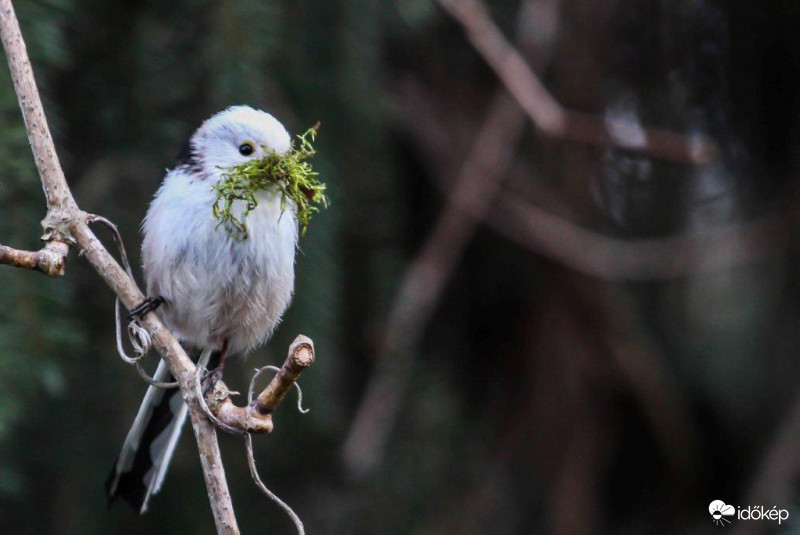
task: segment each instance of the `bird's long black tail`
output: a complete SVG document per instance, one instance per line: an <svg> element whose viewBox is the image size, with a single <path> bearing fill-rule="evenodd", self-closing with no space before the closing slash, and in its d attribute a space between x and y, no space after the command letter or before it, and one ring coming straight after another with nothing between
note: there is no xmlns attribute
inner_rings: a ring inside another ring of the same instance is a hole
<svg viewBox="0 0 800 535"><path fill-rule="evenodd" d="M150 386L147 391L133 424L126 438L116 463L106 483L106 488L109 506L118 498L122 498L143 514L147 510L150 498L159 491L164 479L187 416L187 410L178 388L166 389ZM170 382L174 380L168 370L165 362L161 361L154 376L155 380ZM208 360L219 360L219 352L212 353L209 349L200 355L193 355L193 361L199 359L204 366L209 366Z"/></svg>

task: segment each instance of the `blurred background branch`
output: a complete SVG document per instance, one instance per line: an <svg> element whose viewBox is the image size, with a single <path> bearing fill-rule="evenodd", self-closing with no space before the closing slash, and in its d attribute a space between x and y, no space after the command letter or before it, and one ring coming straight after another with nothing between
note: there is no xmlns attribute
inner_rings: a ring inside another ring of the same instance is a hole
<svg viewBox="0 0 800 535"><path fill-rule="evenodd" d="M701 233L650 239L621 239L588 229L571 220L576 216L556 190L534 182L536 178L528 169L512 171L531 193L530 200L509 188L496 194L489 207L478 213L468 201L458 207L476 217L484 214L486 224L504 237L535 253L549 258L579 272L606 280L640 280L673 279L699 272L711 272L785 254L787 242L794 223L791 218L773 214L749 222L716 227ZM435 97L412 81L407 81L397 93L398 119L430 163L431 172L437 177L440 190L446 195L452 190L460 190L446 175L461 162L456 141L445 135L448 126L436 112ZM492 163L482 160L466 162L462 176L469 176L471 182L491 181ZM507 117L505 126L512 132L518 123ZM429 118L423 126L413 118L422 115ZM506 159L513 159L513 148L506 148ZM521 120L518 112L514 118Z"/></svg>
<svg viewBox="0 0 800 535"><path fill-rule="evenodd" d="M418 135L421 151L436 152L428 160L439 163L434 173L441 178L460 166L458 178L440 183L447 202L438 220L404 277L387 321L385 338L376 360L377 364L344 445L343 456L350 473L360 477L377 469L407 388L415 351L445 286L478 224L483 221L524 247L562 263L575 270L607 280L647 280L679 277L699 271L713 271L783 253L787 225L773 217L743 225L734 225L698 235L635 241L617 239L593 232L501 190L501 181L513 164L524 125L524 112L537 128L549 136L615 148L682 163L708 165L721 156L718 145L704 136L687 136L661 129L644 128L636 123L603 118L563 109L547 90L518 50L506 41L481 2L473 0L440 0L440 4L464 26L471 41L505 86L494 96L467 158L462 160L446 124L436 124L435 98L411 80L400 86L400 119L409 131ZM517 18L522 26L531 8L523 1Z"/></svg>
<svg viewBox="0 0 800 535"><path fill-rule="evenodd" d="M521 55L505 38L502 33L492 21L485 5L479 0L438 0L439 4L452 16L462 24L471 43L491 67L531 120L544 134L558 138L604 146L610 146L672 161L705 165L720 157L720 150L713 141L703 136L691 137L661 129L643 128L639 125L619 120L605 121L593 115L565 109L554 99Z"/></svg>
<svg viewBox="0 0 800 535"><path fill-rule="evenodd" d="M495 94L458 177L448 187L446 205L418 254L405 273L387 322L385 338L377 356L377 364L344 444L343 457L348 470L356 477L363 477L373 472L382 460L385 447L407 390L413 367L413 358L424 331L452 274L475 230L490 208L512 161L514 150L523 132L524 116L504 90L500 89Z"/></svg>

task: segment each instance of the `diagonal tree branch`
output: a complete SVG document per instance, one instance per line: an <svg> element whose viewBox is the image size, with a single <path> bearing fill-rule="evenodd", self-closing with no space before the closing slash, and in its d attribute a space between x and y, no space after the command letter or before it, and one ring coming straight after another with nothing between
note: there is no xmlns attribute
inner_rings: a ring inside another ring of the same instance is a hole
<svg viewBox="0 0 800 535"><path fill-rule="evenodd" d="M45 247L39 252L20 251L0 245L0 263L41 271L52 276L62 275L69 247L74 245L129 310L143 301L145 297L135 282L106 249L88 226L95 217L80 210L72 195L59 162L40 98L27 52L11 0L0 0L0 35L25 123L28 136L47 202L47 212L43 222ZM153 346L168 364L171 372L176 379L187 404L199 452L210 503L218 534L234 535L239 533L222 462L214 424L203 413L195 386L196 368L179 343L156 314L151 312L138 321L148 331ZM248 421L228 421L226 414L216 414L224 423L248 432L259 423L259 432L266 432L272 429L270 413L275 408L299 374L295 361L290 358L282 370L265 389L255 404L256 410L232 407L248 413ZM290 357L299 355L306 367L313 361L313 344L310 339L303 337L293 345Z"/></svg>
<svg viewBox="0 0 800 535"><path fill-rule="evenodd" d="M47 214L43 222L45 240L65 244L75 243L101 277L113 290L129 310L144 300L144 295L88 227L88 214L80 210L73 198L59 162L33 74L26 48L12 4L10 0L0 0L0 35L23 116L37 169L40 175L47 203ZM155 314L150 313L140 321L150 333L155 347L168 363L171 371L178 380L189 410L197 442L215 522L219 533L236 534L238 530L228 489L214 427L199 411L196 397L189 383L195 367L178 342Z"/></svg>

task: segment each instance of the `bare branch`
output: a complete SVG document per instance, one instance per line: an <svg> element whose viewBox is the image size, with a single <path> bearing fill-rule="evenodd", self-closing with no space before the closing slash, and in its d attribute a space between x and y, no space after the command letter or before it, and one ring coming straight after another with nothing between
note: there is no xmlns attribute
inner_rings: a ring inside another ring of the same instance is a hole
<svg viewBox="0 0 800 535"><path fill-rule="evenodd" d="M89 216L78 208L71 193L58 160L19 25L10 0L0 0L0 34L32 149L47 201L48 210L44 222L45 240L59 243L65 247L75 242L92 266L129 309L141 302L144 296L135 283L108 252L88 227ZM173 375L178 378L183 395L187 403L197 442L210 502L218 534L239 534L221 459L215 428L201 413L191 383L195 367L178 342L155 314L151 313L142 319L143 326L148 329L158 352L166 359Z"/></svg>
<svg viewBox="0 0 800 535"><path fill-rule="evenodd" d="M221 421L222 425L237 430L245 430L251 433L270 433L273 429L272 414L288 392L295 384L301 373L313 363L315 356L313 340L301 334L297 336L290 346L287 358L280 369L269 367L278 370L276 374L256 399L244 407L235 406L229 397L230 393L224 383L218 382L210 393L206 395L206 401L212 414Z"/></svg>
<svg viewBox="0 0 800 535"><path fill-rule="evenodd" d="M287 358L280 370L262 392L255 400L255 407L259 413L264 415L271 414L292 387L303 371L313 363L315 356L314 346L311 339L303 335L298 335L290 346Z"/></svg>
<svg viewBox="0 0 800 535"><path fill-rule="evenodd" d="M193 387L196 368L179 343L156 314L151 312L143 317L140 322L150 335L155 349L167 362L173 375L177 380L187 405L197 443L210 502L218 533L225 534L235 534L239 533L228 488L214 425L202 413ZM105 248L88 227L87 220L90 216L79 211L79 216L69 222L69 229L83 255L129 310L144 300L144 296L136 284Z"/></svg>
<svg viewBox="0 0 800 535"><path fill-rule="evenodd" d="M19 251L0 245L0 263L35 269L52 276L63 275L66 255L71 245L75 245L129 311L143 301L145 297L129 272L122 268L89 228L90 222L99 221L110 227L119 246L121 242L113 224L103 218L85 213L76 204L61 169L36 85L22 35L10 0L0 0L0 34L25 122L28 135L47 201L47 214L42 224L45 230L44 240L49 242L40 252ZM228 535L239 533L227 484L214 425L204 414L194 384L196 368L179 343L156 314L151 312L138 321L147 330L154 347L167 363L180 388L187 405L197 443L210 503L218 533ZM273 410L299 373L296 366L305 358L305 367L313 361L313 343L304 336L290 354L291 365L265 398L262 406ZM271 418L264 412L257 427L242 423L242 430L265 432L266 427L272 428ZM242 412L247 409L234 407L226 395L219 405ZM124 248L120 250L126 264Z"/></svg>
<svg viewBox="0 0 800 535"><path fill-rule="evenodd" d="M69 216L68 212L77 212L77 206L72 196L60 165L35 81L24 41L10 0L1 0L0 5L0 37L8 62L12 79L24 120L35 163L41 179L47 203L48 212L43 224L45 231L44 239L49 240L53 239L70 244L69 236L65 232L65 222Z"/></svg>
<svg viewBox="0 0 800 535"><path fill-rule="evenodd" d="M59 277L65 274L66 258L69 251L69 247L66 243L54 241L49 243L39 251L27 251L14 249L6 246L0 245L0 264L3 264L38 271L50 277Z"/></svg>
<svg viewBox="0 0 800 535"><path fill-rule="evenodd" d="M688 136L658 128L641 129L636 125L616 120L605 121L586 113L564 109L548 91L522 56L505 38L499 29L492 21L484 4L478 0L438 0L439 4L456 20L463 26L470 41L533 122L543 133L558 138L604 146L612 146L629 151L667 160L704 165L720 157L720 150L714 141L702 135ZM643 132L644 138L623 134L633 130Z"/></svg>

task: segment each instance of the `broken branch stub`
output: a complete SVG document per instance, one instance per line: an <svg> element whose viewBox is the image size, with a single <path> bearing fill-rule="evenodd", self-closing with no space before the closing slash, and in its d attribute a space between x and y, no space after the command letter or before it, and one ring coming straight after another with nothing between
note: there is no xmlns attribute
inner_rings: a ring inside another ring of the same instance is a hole
<svg viewBox="0 0 800 535"><path fill-rule="evenodd" d="M313 340L301 334L297 336L289 348L287 358L280 369L256 399L244 407L236 406L229 397L231 393L223 382L219 381L205 397L206 402L212 414L224 424L233 428L256 434L270 433L273 429L272 414L288 392L295 384L301 373L313 363L315 354Z"/></svg>

